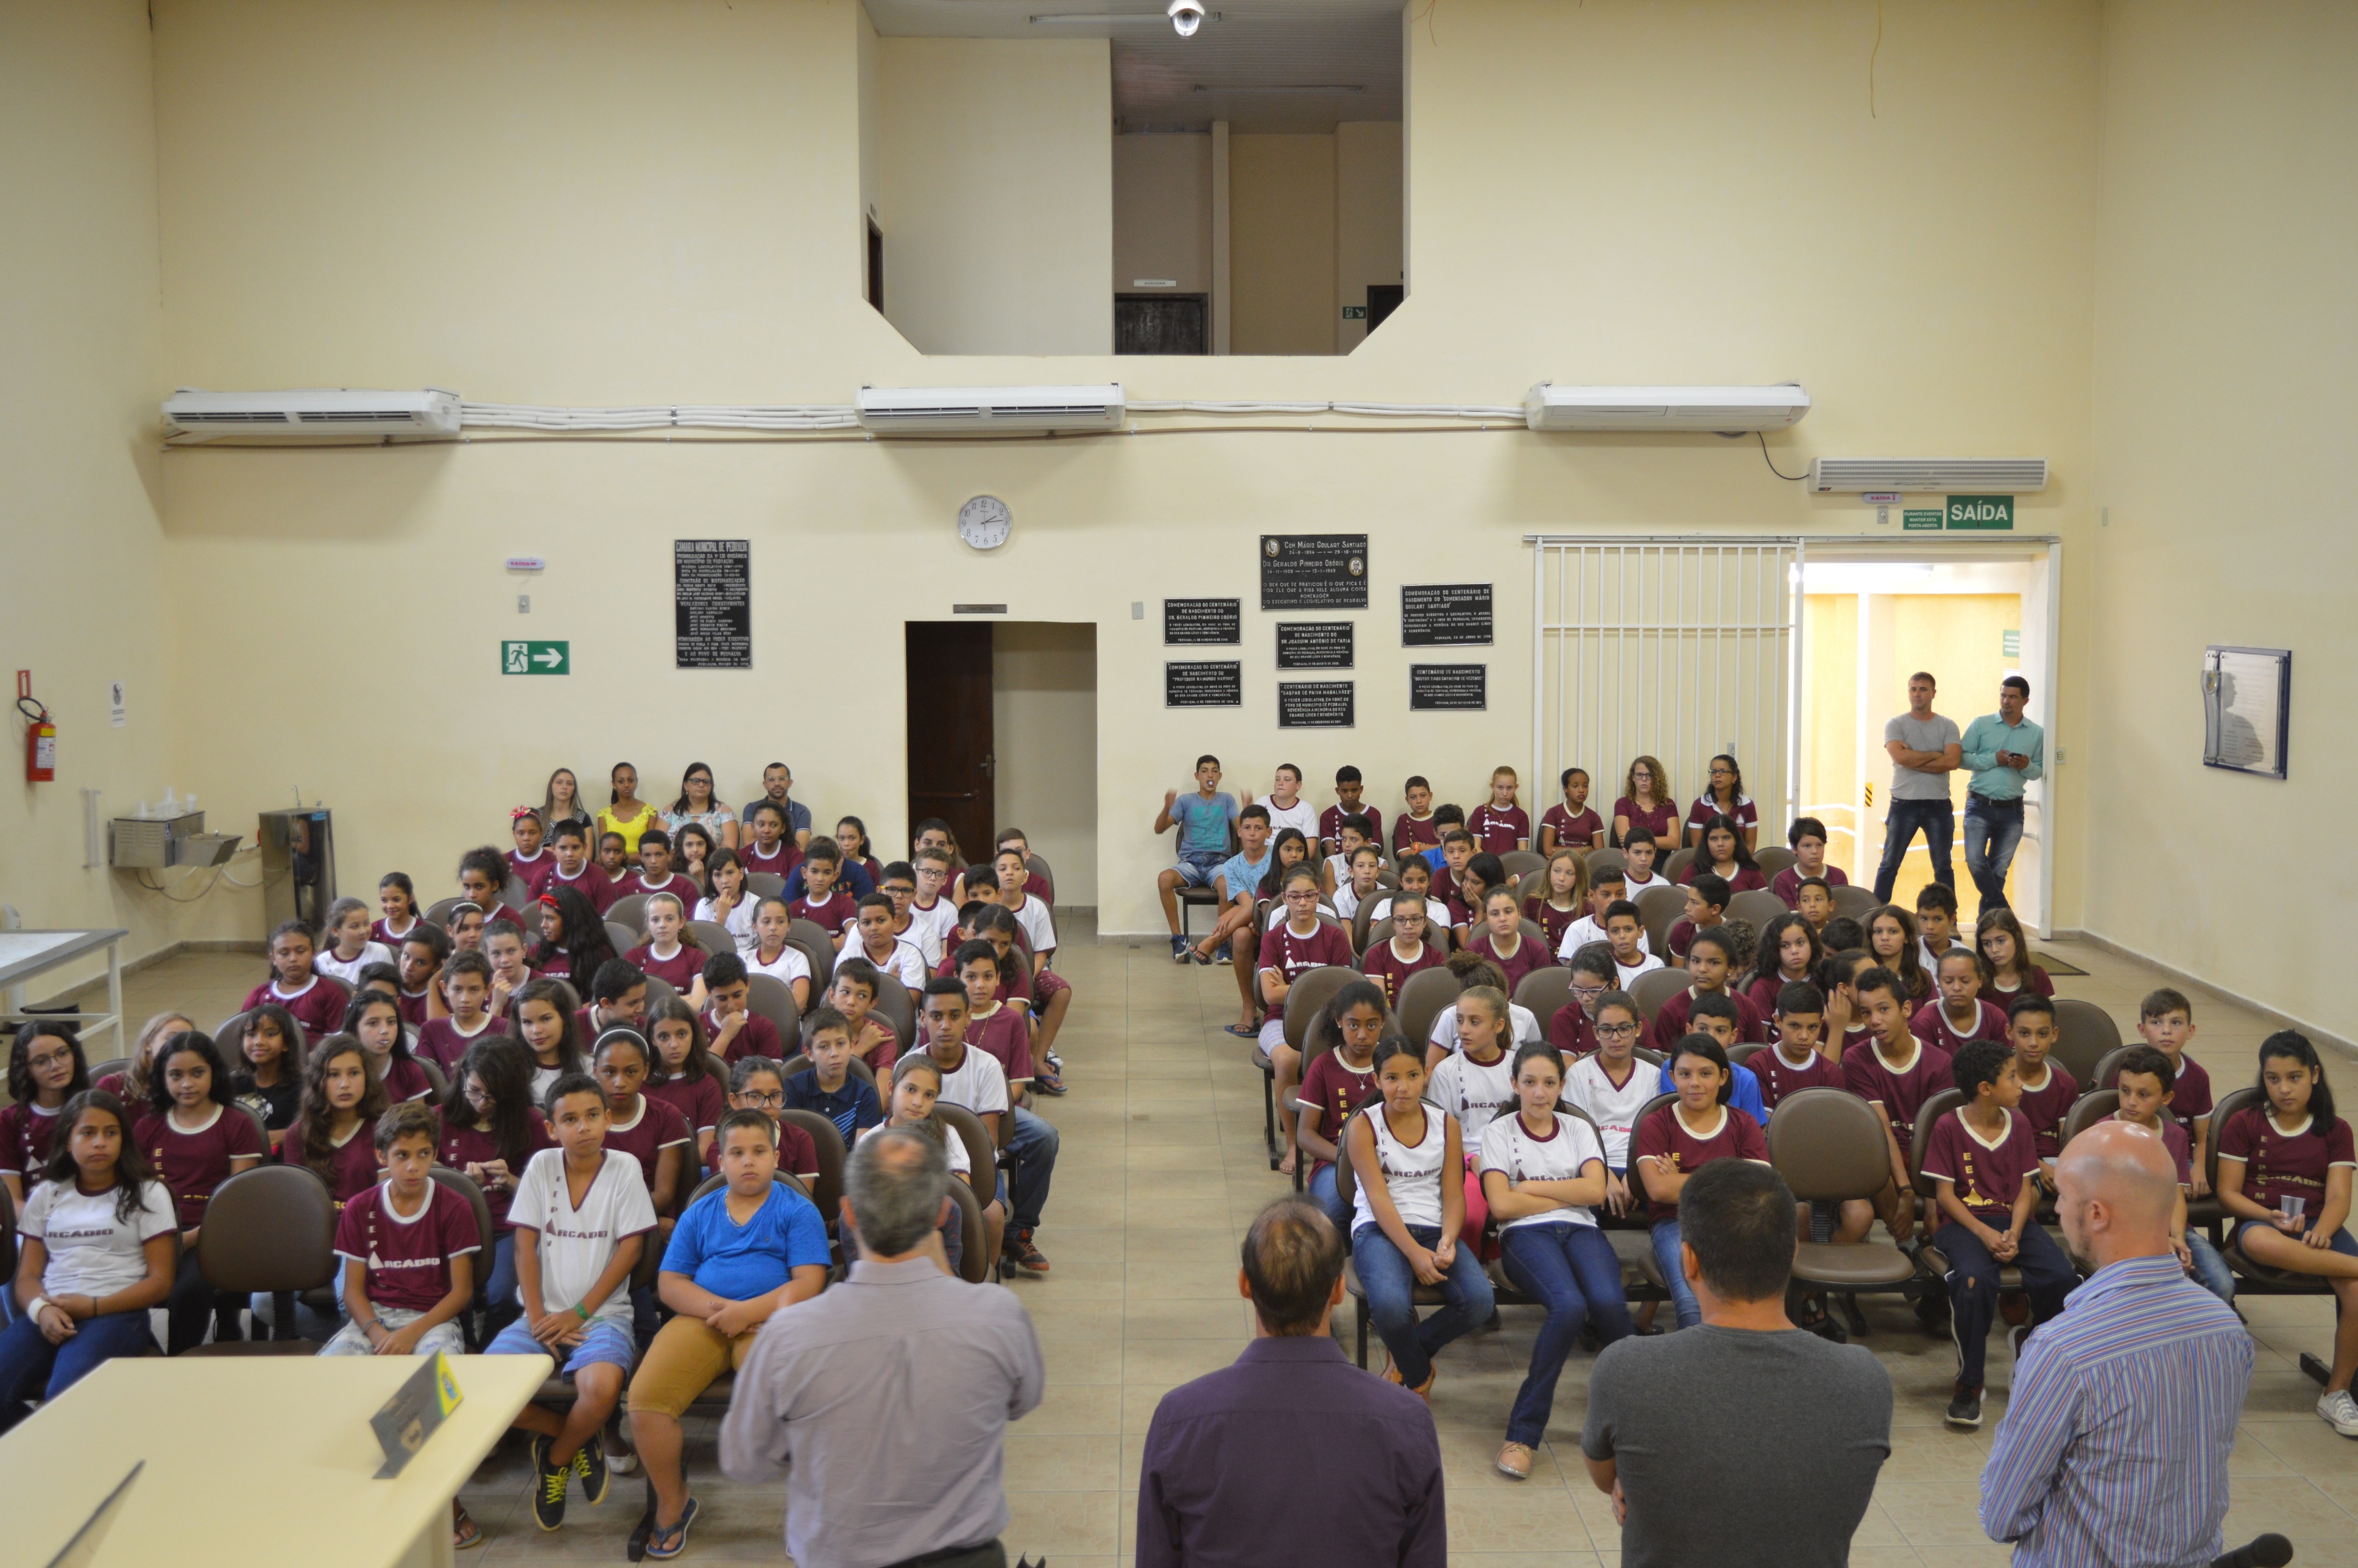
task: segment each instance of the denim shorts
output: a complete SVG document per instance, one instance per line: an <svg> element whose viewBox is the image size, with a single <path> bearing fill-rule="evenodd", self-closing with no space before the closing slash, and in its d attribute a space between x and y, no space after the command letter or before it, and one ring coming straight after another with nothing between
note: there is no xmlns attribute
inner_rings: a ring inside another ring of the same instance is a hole
<svg viewBox="0 0 2358 1568"><path fill-rule="evenodd" d="M2337 1231L2330 1240L2328 1249L2346 1256L2358 1257L2358 1243L2346 1228ZM2236 1226L2233 1238L2235 1245L2241 1247L2246 1235L2254 1228L2275 1231L2275 1227L2268 1222L2257 1220L2244 1220Z"/></svg>
<svg viewBox="0 0 2358 1568"><path fill-rule="evenodd" d="M571 1378L588 1367L600 1362L615 1366L627 1376L635 1363L635 1346L629 1323L600 1318L591 1321L582 1340L572 1348L559 1368L562 1374ZM483 1352L491 1355L552 1354L532 1335L528 1319L520 1318L502 1331Z"/></svg>
<svg viewBox="0 0 2358 1568"><path fill-rule="evenodd" d="M1178 874L1181 887L1211 887L1217 872L1228 857L1225 855L1208 855L1184 853L1172 869Z"/></svg>

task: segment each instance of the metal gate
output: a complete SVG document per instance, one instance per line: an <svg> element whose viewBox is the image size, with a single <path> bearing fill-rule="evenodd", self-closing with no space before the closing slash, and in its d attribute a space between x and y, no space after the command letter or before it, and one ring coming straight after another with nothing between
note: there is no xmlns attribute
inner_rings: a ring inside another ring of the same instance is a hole
<svg viewBox="0 0 2358 1568"><path fill-rule="evenodd" d="M1644 753L1660 761L1682 815L1708 784L1709 759L1723 752L1737 758L1747 795L1757 804L1763 846L1779 842L1796 807L1799 732L1793 709L1801 643L1797 631L1801 541L1792 537L1740 539L1527 535L1534 550L1533 773L1526 798L1553 804L1562 798L1555 780L1565 766L1583 766L1592 776L1591 806L1608 820L1631 761Z"/></svg>

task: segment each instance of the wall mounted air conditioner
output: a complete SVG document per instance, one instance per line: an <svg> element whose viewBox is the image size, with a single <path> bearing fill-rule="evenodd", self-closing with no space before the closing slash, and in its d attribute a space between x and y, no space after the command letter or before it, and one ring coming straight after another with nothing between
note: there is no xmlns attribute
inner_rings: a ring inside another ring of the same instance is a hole
<svg viewBox="0 0 2358 1568"><path fill-rule="evenodd" d="M455 393L435 389L387 391L330 388L228 393L180 389L161 405L168 435L184 439L209 439L230 436L304 437L308 438L395 437L447 438L459 434L461 401Z"/></svg>
<svg viewBox="0 0 2358 1568"><path fill-rule="evenodd" d="M2043 491L2048 481L2047 460L2035 458L1880 459L1822 458L1812 460L1809 480L1811 490L1819 492L1851 492L2017 494Z"/></svg>
<svg viewBox="0 0 2358 1568"><path fill-rule="evenodd" d="M854 404L860 426L875 432L960 433L1109 430L1120 428L1125 415L1125 395L1121 384L1077 385L914 388L860 388Z"/></svg>
<svg viewBox="0 0 2358 1568"><path fill-rule="evenodd" d="M1541 382L1528 392L1525 406L1527 427L1533 431L1595 430L1743 432L1780 428L1798 423L1811 409L1811 396L1796 383L1768 386L1564 386Z"/></svg>

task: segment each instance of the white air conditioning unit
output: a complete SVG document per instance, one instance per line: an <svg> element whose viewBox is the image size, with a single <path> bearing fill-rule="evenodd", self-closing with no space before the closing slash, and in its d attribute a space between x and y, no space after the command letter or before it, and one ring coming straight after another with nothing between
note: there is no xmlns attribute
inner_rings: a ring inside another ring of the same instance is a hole
<svg viewBox="0 0 2358 1568"><path fill-rule="evenodd" d="M1812 460L1809 487L1816 492L2024 493L2043 491L2048 481L2047 460L2035 458L1877 459L1822 458Z"/></svg>
<svg viewBox="0 0 2358 1568"><path fill-rule="evenodd" d="M855 404L858 423L870 431L952 433L1112 430L1120 428L1125 416L1125 395L1121 384L1076 385L915 388L860 388Z"/></svg>
<svg viewBox="0 0 2358 1568"><path fill-rule="evenodd" d="M1740 432L1781 428L1798 423L1811 408L1811 397L1797 383L1768 386L1563 386L1542 382L1530 389L1524 408L1530 430L1673 431Z"/></svg>
<svg viewBox="0 0 2358 1568"><path fill-rule="evenodd" d="M182 389L165 400L161 408L169 436L206 440L229 436L308 437L455 437L460 431L461 404L457 394L436 389L386 391L339 388L227 393Z"/></svg>

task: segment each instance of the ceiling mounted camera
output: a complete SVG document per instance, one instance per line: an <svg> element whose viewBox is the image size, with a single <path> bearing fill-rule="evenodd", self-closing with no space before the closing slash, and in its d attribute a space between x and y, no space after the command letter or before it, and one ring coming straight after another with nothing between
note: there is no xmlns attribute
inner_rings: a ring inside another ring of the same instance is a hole
<svg viewBox="0 0 2358 1568"><path fill-rule="evenodd" d="M1206 8L1200 0L1171 0L1167 13L1177 34L1184 38L1194 36L1205 19Z"/></svg>

